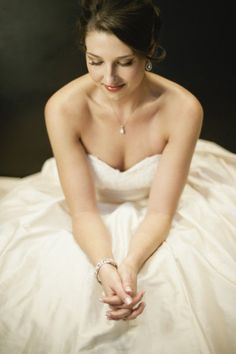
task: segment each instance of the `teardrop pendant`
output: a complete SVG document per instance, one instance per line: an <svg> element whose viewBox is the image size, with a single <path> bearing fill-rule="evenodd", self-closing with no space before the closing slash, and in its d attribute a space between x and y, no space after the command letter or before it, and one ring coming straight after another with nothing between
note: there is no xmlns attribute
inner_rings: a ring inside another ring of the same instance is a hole
<svg viewBox="0 0 236 354"><path fill-rule="evenodd" d="M120 134L124 134L123 135L126 133L125 128L124 124L123 126L122 124L120 127Z"/></svg>

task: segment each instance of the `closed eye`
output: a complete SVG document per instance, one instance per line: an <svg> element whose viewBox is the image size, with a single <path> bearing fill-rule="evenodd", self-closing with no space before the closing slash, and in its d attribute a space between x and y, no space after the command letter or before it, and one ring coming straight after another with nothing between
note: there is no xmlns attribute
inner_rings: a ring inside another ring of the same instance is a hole
<svg viewBox="0 0 236 354"><path fill-rule="evenodd" d="M87 62L91 65L101 65L103 62L102 61L98 62L93 61L89 61Z"/></svg>
<svg viewBox="0 0 236 354"><path fill-rule="evenodd" d="M118 62L115 64L122 66L128 66L132 65L134 60L132 59L133 60L129 60L129 61L124 63ZM91 65L98 65L96 66L103 64L103 61L99 61L97 62L92 60L87 62Z"/></svg>
<svg viewBox="0 0 236 354"><path fill-rule="evenodd" d="M134 60L132 60L134 59L130 60L127 62L123 63L119 63L119 65L124 66L128 66L132 65Z"/></svg>

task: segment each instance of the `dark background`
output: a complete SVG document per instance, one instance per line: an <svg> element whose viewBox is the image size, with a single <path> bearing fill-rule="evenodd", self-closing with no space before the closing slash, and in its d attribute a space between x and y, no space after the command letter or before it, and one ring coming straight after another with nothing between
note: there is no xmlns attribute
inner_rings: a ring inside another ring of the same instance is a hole
<svg viewBox="0 0 236 354"><path fill-rule="evenodd" d="M47 100L54 92L66 83L86 72L83 56L76 47L77 34L74 28L79 11L78 0L0 0L0 176L18 176L22 177L39 171L44 161L52 155L44 123L44 107ZM235 105L234 69L235 61L233 55L235 43L233 11L232 6L226 1L219 7L216 2L194 1L184 0L180 1L160 0L159 4L162 13L163 25L161 35L161 42L167 52L167 57L164 62L154 67L154 71L184 86L197 96L204 108L205 118L201 138L216 142L232 152L236 152Z"/></svg>

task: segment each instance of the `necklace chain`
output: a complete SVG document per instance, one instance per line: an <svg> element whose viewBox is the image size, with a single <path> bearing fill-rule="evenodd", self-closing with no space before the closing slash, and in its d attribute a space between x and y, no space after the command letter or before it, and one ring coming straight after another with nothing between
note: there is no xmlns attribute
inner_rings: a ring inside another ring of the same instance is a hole
<svg viewBox="0 0 236 354"><path fill-rule="evenodd" d="M117 120L119 124L119 132L121 135L125 135L126 133L126 126L128 122L128 119L123 123L120 122L116 114L115 113L113 108L111 106L114 115L117 117Z"/></svg>

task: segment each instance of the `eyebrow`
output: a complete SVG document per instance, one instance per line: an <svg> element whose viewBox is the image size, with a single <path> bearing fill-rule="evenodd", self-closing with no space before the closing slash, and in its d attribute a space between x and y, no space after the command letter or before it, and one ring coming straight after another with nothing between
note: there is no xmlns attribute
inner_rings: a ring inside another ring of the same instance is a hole
<svg viewBox="0 0 236 354"><path fill-rule="evenodd" d="M120 56L115 59L122 59L126 58L131 57L134 55L132 54L127 54L129 55ZM93 56L97 58L100 58L101 60L101 57L97 55L90 52L87 52L87 54Z"/></svg>

